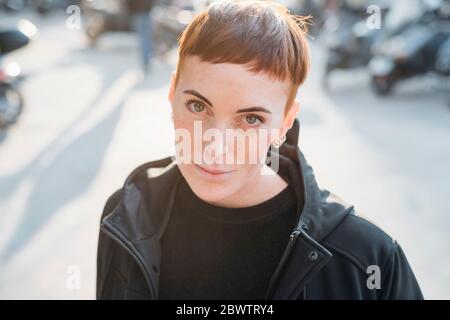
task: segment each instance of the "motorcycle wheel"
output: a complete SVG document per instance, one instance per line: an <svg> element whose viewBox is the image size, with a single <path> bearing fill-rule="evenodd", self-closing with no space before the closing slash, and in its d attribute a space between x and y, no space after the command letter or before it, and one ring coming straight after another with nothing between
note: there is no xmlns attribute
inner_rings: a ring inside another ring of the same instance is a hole
<svg viewBox="0 0 450 320"><path fill-rule="evenodd" d="M446 80L447 84L447 88L446 88L447 90L445 92L445 100L448 107L450 107L450 76L448 76Z"/></svg>
<svg viewBox="0 0 450 320"><path fill-rule="evenodd" d="M389 95L392 91L393 86L395 81L391 78L382 78L384 79L373 77L372 80L372 87L375 93L379 96L385 96Z"/></svg>
<svg viewBox="0 0 450 320"><path fill-rule="evenodd" d="M15 123L19 117L23 110L24 100L22 95L19 91L12 88L7 88L0 93L0 129L3 129Z"/></svg>
<svg viewBox="0 0 450 320"><path fill-rule="evenodd" d="M330 87L329 80L330 82L330 75L332 71L332 69L327 67L325 71L322 75L321 82L322 89L325 91L329 91Z"/></svg>

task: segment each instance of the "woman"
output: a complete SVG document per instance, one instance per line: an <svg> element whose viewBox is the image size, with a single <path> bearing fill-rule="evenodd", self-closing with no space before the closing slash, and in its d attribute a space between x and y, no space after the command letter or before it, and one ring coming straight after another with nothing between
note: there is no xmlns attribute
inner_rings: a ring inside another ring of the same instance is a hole
<svg viewBox="0 0 450 320"><path fill-rule="evenodd" d="M122 187L108 199L103 212L99 240L97 274L97 299L422 299L421 291L400 246L376 226L357 216L353 209L327 191L319 189L311 169L298 147L299 132L297 91L308 73L309 58L303 18L289 14L285 7L270 1L230 1L212 3L205 11L197 15L181 36L178 65L172 76L169 96L175 133L176 155L141 165L130 174Z"/></svg>

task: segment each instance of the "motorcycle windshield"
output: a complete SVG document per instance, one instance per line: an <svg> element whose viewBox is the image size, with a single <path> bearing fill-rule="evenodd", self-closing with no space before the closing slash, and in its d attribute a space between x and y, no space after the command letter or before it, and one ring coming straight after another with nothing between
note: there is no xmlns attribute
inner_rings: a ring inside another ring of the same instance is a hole
<svg viewBox="0 0 450 320"><path fill-rule="evenodd" d="M0 31L0 52L1 54L5 54L23 47L27 45L30 41L29 37L25 35L25 34L18 30L8 30L4 31Z"/></svg>

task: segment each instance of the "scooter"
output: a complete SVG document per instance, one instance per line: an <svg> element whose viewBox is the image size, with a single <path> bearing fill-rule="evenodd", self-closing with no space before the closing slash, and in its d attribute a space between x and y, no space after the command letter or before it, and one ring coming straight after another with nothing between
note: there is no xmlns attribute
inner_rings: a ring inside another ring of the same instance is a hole
<svg viewBox="0 0 450 320"><path fill-rule="evenodd" d="M126 3L124 1L116 0L98 0L88 1L86 0L82 2L82 9L84 17L85 32L88 38L90 46L94 47L97 43L100 36L108 32L113 32L122 31L131 32L132 28L130 20L127 13Z"/></svg>
<svg viewBox="0 0 450 320"><path fill-rule="evenodd" d="M53 10L65 10L68 6L73 5L79 5L80 0L0 0L0 8L4 9L8 11L20 11L26 9L31 9L43 15L48 13Z"/></svg>
<svg viewBox="0 0 450 320"><path fill-rule="evenodd" d="M28 6L30 5L30 0L0 0L0 8L1 8L8 11L19 11L24 9Z"/></svg>
<svg viewBox="0 0 450 320"><path fill-rule="evenodd" d="M437 56L435 67L437 73L442 76L446 86L445 89L446 91L445 98L448 106L450 106L450 35L447 40L443 43L439 49Z"/></svg>
<svg viewBox="0 0 450 320"><path fill-rule="evenodd" d="M401 32L395 33L390 37L387 38L374 48L374 56L369 63L369 68L372 80L372 87L377 95L386 95L390 94L394 86L398 81L431 72L437 72L436 65L439 50L450 34L450 1L440 1L437 6L424 11L422 15L415 21L410 22L402 28Z"/></svg>
<svg viewBox="0 0 450 320"><path fill-rule="evenodd" d="M16 63L13 62L5 63L5 55L11 52L24 47L29 44L37 29L32 23L23 19L19 21L19 22L16 28L0 30L0 129L5 129L7 128L16 122L23 110L24 100L19 88L20 83L25 78L22 74L20 66Z"/></svg>
<svg viewBox="0 0 450 320"><path fill-rule="evenodd" d="M152 10L152 14L154 21L154 27L153 38L155 42L156 55L163 55L178 45L178 40L183 31L194 17L195 13L195 8L191 5L180 6L170 5L161 5L157 4Z"/></svg>
<svg viewBox="0 0 450 320"><path fill-rule="evenodd" d="M323 34L327 51L327 56L325 70L322 80L323 87L327 89L329 84L330 74L336 70L348 70L366 66L372 57L371 48L381 39L383 30L374 28L372 29L368 27L367 22L366 2L362 1L359 6L352 6L345 1L337 11L337 15L331 17L325 22L325 26ZM381 7L381 20L385 16L388 11L389 7L385 5Z"/></svg>
<svg viewBox="0 0 450 320"><path fill-rule="evenodd" d="M125 1L115 0L94 0L82 2L83 6L82 8L85 18L85 31L91 47L95 46L102 35L109 32L132 32L133 30L130 18L127 11L127 7ZM159 3L154 6L150 13L153 18L153 38L155 42L156 55L162 55L178 44L178 38L184 29L192 19L194 15L194 8L193 4L188 2L184 6Z"/></svg>

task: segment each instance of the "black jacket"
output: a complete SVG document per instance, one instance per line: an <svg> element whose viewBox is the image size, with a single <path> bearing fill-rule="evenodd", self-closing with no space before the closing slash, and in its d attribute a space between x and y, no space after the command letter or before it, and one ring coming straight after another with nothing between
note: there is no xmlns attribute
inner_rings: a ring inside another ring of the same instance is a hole
<svg viewBox="0 0 450 320"><path fill-rule="evenodd" d="M307 163L298 146L299 123L296 119L293 126L288 132L286 141L279 150L279 174L295 188L299 199L304 199L304 204L297 213L298 225L292 232L285 252L273 276L266 293L266 299L424 299L418 284L400 245L373 224L356 215L353 207L347 205L331 193L318 187L312 169ZM159 241L169 220L174 198L174 191L181 175L173 156L141 165L128 176L123 187L109 197L102 213L98 247L97 268L97 299L157 299L161 250Z"/></svg>

